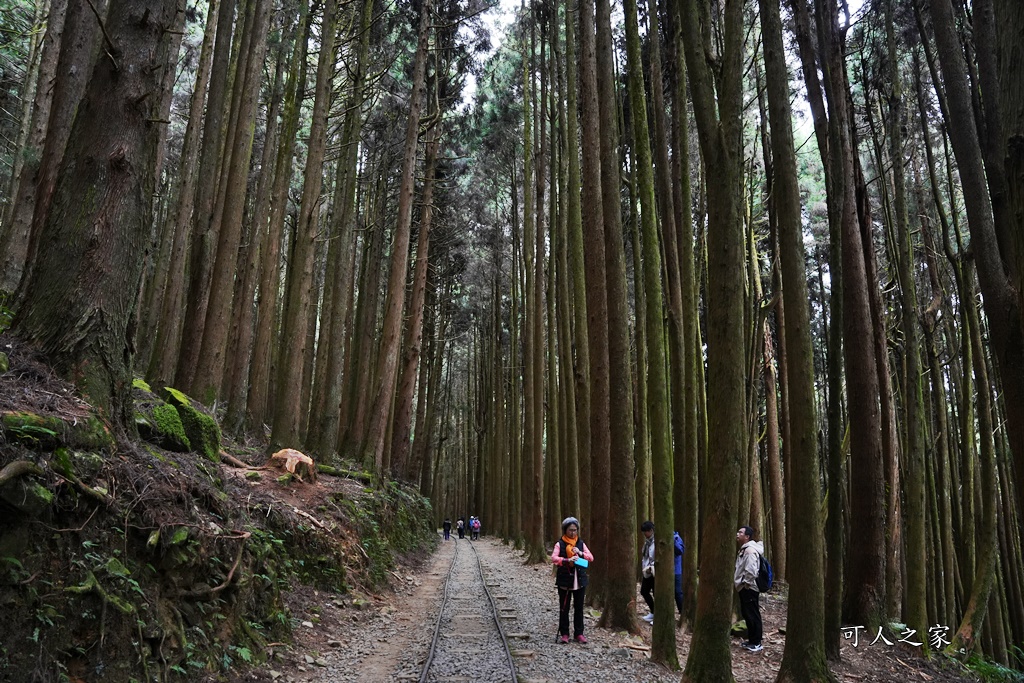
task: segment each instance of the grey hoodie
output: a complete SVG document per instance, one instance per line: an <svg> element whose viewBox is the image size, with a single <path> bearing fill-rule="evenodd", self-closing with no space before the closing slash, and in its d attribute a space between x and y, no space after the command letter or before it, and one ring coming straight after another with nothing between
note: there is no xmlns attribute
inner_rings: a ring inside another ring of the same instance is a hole
<svg viewBox="0 0 1024 683"><path fill-rule="evenodd" d="M752 540L745 543L740 549L737 556L734 577L734 584L737 592L745 588L758 591L756 580L759 570L759 559L764 550L762 542Z"/></svg>

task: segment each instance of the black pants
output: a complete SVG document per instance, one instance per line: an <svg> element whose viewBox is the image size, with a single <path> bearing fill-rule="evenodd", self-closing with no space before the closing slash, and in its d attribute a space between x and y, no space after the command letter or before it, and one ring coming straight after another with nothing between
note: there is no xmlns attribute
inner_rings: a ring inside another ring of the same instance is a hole
<svg viewBox="0 0 1024 683"><path fill-rule="evenodd" d="M683 613L683 598L684 596L682 586L682 574L675 574L675 599L677 608L681 616Z"/></svg>
<svg viewBox="0 0 1024 683"><path fill-rule="evenodd" d="M741 608L741 614L746 623L748 636L747 641L754 646L762 644L763 628L761 616L759 608L759 592L755 590L744 588L739 593Z"/></svg>
<svg viewBox="0 0 1024 683"><path fill-rule="evenodd" d="M570 600L574 603L574 611L573 626L574 630L573 637L582 635L584 631L584 614L585 586L575 590L558 587L559 605L559 635L569 635L569 618Z"/></svg>
<svg viewBox="0 0 1024 683"><path fill-rule="evenodd" d="M650 611L654 613L654 602L652 593L655 585L655 580L654 576L646 577L646 576L642 578L640 591L642 597L648 606Z"/></svg>

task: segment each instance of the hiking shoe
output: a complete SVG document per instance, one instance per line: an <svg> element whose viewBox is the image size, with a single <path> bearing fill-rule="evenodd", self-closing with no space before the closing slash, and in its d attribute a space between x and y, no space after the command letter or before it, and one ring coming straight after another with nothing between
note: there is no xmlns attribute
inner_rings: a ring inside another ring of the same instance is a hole
<svg viewBox="0 0 1024 683"><path fill-rule="evenodd" d="M581 644L587 644L588 641L584 634L580 634L575 637L575 641Z"/></svg>
<svg viewBox="0 0 1024 683"><path fill-rule="evenodd" d="M750 652L754 653L759 652L763 650L763 646L760 644L751 644L749 643L743 647Z"/></svg>
<svg viewBox="0 0 1024 683"><path fill-rule="evenodd" d="M560 635L558 641L561 644L568 644L569 642L569 636L567 635Z"/></svg>
<svg viewBox="0 0 1024 683"><path fill-rule="evenodd" d="M643 616L642 618L645 622L649 623L653 623L654 618L654 614L653 613L649 613L649 614Z"/></svg>

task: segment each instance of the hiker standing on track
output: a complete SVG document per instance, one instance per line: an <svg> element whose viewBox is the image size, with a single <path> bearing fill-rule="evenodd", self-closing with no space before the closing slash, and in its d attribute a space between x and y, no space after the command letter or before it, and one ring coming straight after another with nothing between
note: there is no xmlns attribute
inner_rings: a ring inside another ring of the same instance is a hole
<svg viewBox="0 0 1024 683"><path fill-rule="evenodd" d="M569 643L569 613L570 601L574 602L574 640L585 645L587 640L584 634L584 611L585 590L588 583L587 566L594 558L588 547L579 537L579 520L570 516L562 521L563 536L554 544L551 559L556 568L556 583L559 599L559 628L558 642L564 644ZM581 562L577 565L577 560L584 560L586 564Z"/></svg>
<svg viewBox="0 0 1024 683"><path fill-rule="evenodd" d="M735 588L739 595L741 606L741 614L746 623L748 639L741 646L751 652L758 652L762 650L763 625L759 608L759 594L757 579L760 567L760 558L763 553L763 543L752 540L755 533L754 529L748 526L738 528L736 540L740 548L737 556L734 577Z"/></svg>
<svg viewBox="0 0 1024 683"><path fill-rule="evenodd" d="M641 531L645 538L641 554L641 585L640 592L649 609L649 613L641 618L648 623L653 623L654 617L654 606L653 592L655 585L655 542L654 533L655 527L652 521L648 520L641 525Z"/></svg>
<svg viewBox="0 0 1024 683"><path fill-rule="evenodd" d="M443 536L445 541L450 540L451 530L452 524L449 518L446 518L443 523Z"/></svg>

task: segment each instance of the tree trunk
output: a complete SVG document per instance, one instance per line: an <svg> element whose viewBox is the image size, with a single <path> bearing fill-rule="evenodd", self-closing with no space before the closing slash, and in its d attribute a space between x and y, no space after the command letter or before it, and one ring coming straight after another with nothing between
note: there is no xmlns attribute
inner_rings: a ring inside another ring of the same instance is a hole
<svg viewBox="0 0 1024 683"><path fill-rule="evenodd" d="M204 106L210 82L213 54L214 38L216 34L220 0L213 0L209 5L201 50L189 110L189 117L181 152L179 170L180 184L175 208L169 214L166 230L173 231L173 240L168 268L167 282L160 297L154 299L154 305L159 307L159 316L156 320L156 335L146 377L153 383L172 381L180 347L186 263L192 224L192 212L196 193L197 171Z"/></svg>
<svg viewBox="0 0 1024 683"><path fill-rule="evenodd" d="M789 354L787 369L791 447L791 462L786 474L792 480L788 534L800 542L794 544L795 553L788 564L789 593L785 650L777 681L834 681L825 659L824 616L824 561L821 516L819 453L810 316L802 225L802 215L789 101L789 75L786 62L778 0L759 0L771 134L774 206L778 220L778 238L783 297L786 303L785 343Z"/></svg>
<svg viewBox="0 0 1024 683"><path fill-rule="evenodd" d="M281 337L281 347L287 354L288 361L279 365L276 389L277 394L269 452L285 447L303 448L302 431L306 407L301 400L306 358L314 351L308 341L308 329L312 306L311 293L314 266L319 198L323 179L322 166L325 152L330 88L335 63L334 46L339 18L337 0L328 0L324 7L323 24L303 189L288 275L289 280Z"/></svg>
<svg viewBox="0 0 1024 683"><path fill-rule="evenodd" d="M991 343L997 362L1008 419L1006 423L1017 472L1024 472L1024 332L1020 299L1007 275L1004 264L1014 262L1014 254L1009 248L1020 235L1005 234L997 237L998 226L995 220L978 131L968 80L967 66L955 29L951 0L934 0L930 6L948 113L947 127L959 171L979 282L989 323ZM1024 509L1024 486L1017 485L1018 506Z"/></svg>
<svg viewBox="0 0 1024 683"><path fill-rule="evenodd" d="M164 30L174 24L178 10L177 0L113 0L105 26L108 51L100 52L95 63L81 71L89 75L61 163L54 177L53 201L42 229L22 308L15 322L14 332L39 348L59 373L75 382L89 401L122 430L133 429L131 391L134 330L132 326L150 223L149 213L159 138L158 99L145 96L159 89L176 56L169 51L174 38ZM92 24L94 16L82 19Z"/></svg>
<svg viewBox="0 0 1024 683"><path fill-rule="evenodd" d="M709 414L708 451L715 454L714 462L709 461L704 498L706 513L701 550L701 590L698 595L694 635L683 681L732 681L728 634L732 610L735 524L740 463L747 449L744 366L734 360L744 347L744 232L740 205L743 196L741 148L743 3L736 0L725 1L723 28L724 44L717 88L712 75L716 70L708 60L710 47L701 31L701 13L711 11L694 0L683 2L684 46L692 91L698 136L708 175L716 180L706 184L708 199L708 404L715 407Z"/></svg>
<svg viewBox="0 0 1024 683"><path fill-rule="evenodd" d="M978 562L968 603L956 633L947 649L947 654L954 655L962 648L972 651L976 646L976 639L987 614L997 569L997 517L999 502L993 431L993 414L992 395L981 342L980 324L976 309L971 308L975 298L967 300L966 314L972 351L974 376L977 389L977 409L983 496L983 518L980 532ZM969 282L974 279L970 273L966 273Z"/></svg>
<svg viewBox="0 0 1024 683"><path fill-rule="evenodd" d="M250 0L241 39L240 56L232 103L237 106L237 120L224 155L225 169L221 176L225 198L219 220L218 241L203 331L203 339L191 392L202 404L211 405L220 397L221 382L224 372L237 262L242 233L242 225L261 78L264 67L271 4L270 0Z"/></svg>
<svg viewBox="0 0 1024 683"><path fill-rule="evenodd" d="M382 476L385 432L393 397L400 342L401 323L404 306L412 215L417 143L420 117L425 89L425 72L430 25L431 0L424 0L421 6L417 48L414 60L411 97L404 145L399 197L398 215L392 245L392 251L376 382L371 394L372 400L369 429L362 450L364 464L372 468L377 476Z"/></svg>
<svg viewBox="0 0 1024 683"><path fill-rule="evenodd" d="M600 122L598 105L594 0L579 0L581 135L582 168L588 169L582 176L582 203L583 249L586 284L586 307L587 321L585 332L589 349L590 413L590 439L589 466L582 466L580 472L580 490L590 494L581 496L581 533L586 533L598 556L607 556L608 512L607 507L610 459L607 295L605 280L604 222L601 181ZM592 578L587 600L600 605L604 579L598 572Z"/></svg>
<svg viewBox="0 0 1024 683"><path fill-rule="evenodd" d="M633 540L637 527L635 516L633 425L631 390L630 345L624 250L619 196L620 182L619 138L613 60L613 49L609 0L597 0L595 9L596 25L596 69L600 126L601 172L605 251L605 280L607 291L609 410L609 508L606 520L608 533L605 597L601 624L606 627L636 630L637 620L634 605L636 590L636 566Z"/></svg>
<svg viewBox="0 0 1024 683"><path fill-rule="evenodd" d="M700 541L699 532L699 498L698 477L699 445L706 430L699 408L699 397L703 392L703 381L698 385L698 374L703 367L703 352L700 346L697 307L698 296L695 277L694 246L690 168L689 121L681 3L670 3L674 82L672 111L674 202L678 235L677 242L681 292L683 396L678 408L682 414L683 432L680 448L682 453L676 457L673 507L679 530L687 548L683 562L684 621L692 627L696 616L696 591Z"/></svg>
<svg viewBox="0 0 1024 683"><path fill-rule="evenodd" d="M267 116L259 178L256 188L256 200L252 215L251 242L240 294L235 303L232 318L232 335L236 351L233 357L229 354L231 363L222 394L226 397L227 409L222 425L228 432L241 436L246 428L246 409L249 392L248 378L252 360L256 354L253 344L257 298L257 284L263 277L261 270L266 249L268 220L271 212L272 187L275 180L275 159L282 143L280 135L281 127L280 117L284 94L283 78L287 60L287 40L278 45L278 53Z"/></svg>
<svg viewBox="0 0 1024 683"><path fill-rule="evenodd" d="M292 178L292 161L299 123L299 116L306 83L306 63L311 27L311 17L306 3L299 3L300 15L297 22L299 41L294 48L285 89L286 100L284 104L279 147L274 167L274 182L271 192L271 207L265 239L266 247L262 256L256 318L256 333L249 375L249 393L246 412L249 431L262 434L264 425L270 416L269 399L274 354L280 346L277 342L277 321L278 299L282 274L280 266L285 212L287 201L287 191Z"/></svg>
<svg viewBox="0 0 1024 683"><path fill-rule="evenodd" d="M897 273L900 286L901 322L904 344L906 380L903 393L906 424L905 475L904 493L906 505L906 545L904 550L906 562L906 624L920 633L927 633L928 617L925 592L928 584L926 544L924 398L920 351L921 340L914 272L917 268L908 221L902 130L902 109L903 87L897 59L894 22L895 0L890 0L886 7L886 35L891 84L888 127L894 192L893 197L898 248Z"/></svg>
<svg viewBox="0 0 1024 683"><path fill-rule="evenodd" d="M566 153L568 164L566 185L568 260L571 270L572 300L566 299L566 304L571 306L573 316L572 323L571 348L575 349L573 364L575 403L569 406L575 409L577 468L578 476L569 485L576 493L569 496L569 510L580 518L590 520L581 510L589 488L584 488L584 482L590 483L591 433L590 351L587 329L587 305L588 289L586 281L582 213L580 195L581 189L580 149L577 145L580 135L578 117L579 111L578 94L579 66L576 49L576 23L567 1L565 34L566 78Z"/></svg>
<svg viewBox="0 0 1024 683"><path fill-rule="evenodd" d="M23 251L19 250L11 255L14 259L12 267L22 268L12 309L19 310L32 283L34 264L38 262L37 253L42 247L41 236L46 224L65 150L70 143L70 137L80 102L86 90L91 67L102 37L96 17L105 17L108 5L101 0L93 6L83 0L71 0L67 6L54 80L53 93L40 156L33 204L30 216L31 224L23 228L18 225L11 225L12 234L18 242L20 235L27 234L27 243Z"/></svg>
<svg viewBox="0 0 1024 683"><path fill-rule="evenodd" d="M406 333L404 360L397 393L394 421L395 436L393 442L391 464L394 475L408 481L412 474L407 468L413 399L422 341L422 330L433 205L435 170L440 134L440 124L436 123L431 127L430 136L426 144L426 156L424 168L424 183L422 191L422 210L416 254L416 261L409 312L410 316Z"/></svg>
<svg viewBox="0 0 1024 683"><path fill-rule="evenodd" d="M189 264L189 278L179 355L174 375L174 384L185 391L190 391L201 349L209 293L218 237L215 210L216 195L219 184L215 179L219 179L226 134L224 116L228 114L226 101L228 93L234 10L238 0L219 0L218 15L212 67L202 138L198 177L206 181L198 184L194 207Z"/></svg>
<svg viewBox="0 0 1024 683"><path fill-rule="evenodd" d="M874 344L875 328L871 313L863 243L860 232L854 184L855 172L842 36L838 32L836 1L830 0L819 8L819 31L823 37L823 64L827 64L825 84L829 107L829 150L841 231L844 359L851 424L858 425L850 434L851 470L851 533L860 540L860 551L848 558L844 618L874 631L885 618L885 516L884 479L877 363Z"/></svg>
<svg viewBox="0 0 1024 683"><path fill-rule="evenodd" d="M638 372L648 375L647 400L653 475L655 517L662 530L656 538L656 560L661 569L655 576L655 602L659 607L655 614L652 638L652 660L674 670L679 668L675 637L674 616L674 573L666 570L674 564L674 544L672 532L675 528L672 494L672 457L667 364L663 318L662 260L655 194L655 185L647 118L636 0L625 0L624 7L627 46L628 84L630 108L633 119L633 148L641 213L642 248L643 256L643 288L646 293L644 316L646 325L647 367L638 366ZM660 116L661 109L655 107L654 116ZM657 8L652 6L651 17L656 16ZM657 32L657 23L652 23L652 32ZM654 52L652 60L661 58ZM671 205L666 212L671 216Z"/></svg>
<svg viewBox="0 0 1024 683"><path fill-rule="evenodd" d="M42 152L48 140L47 132L52 109L55 102L54 89L48 86L55 78L63 42L64 25L68 9L67 0L51 0L35 78L37 82L31 107L32 112L25 136L25 145L16 151L23 160L19 174L12 173L12 191L7 198L11 204L4 218L0 235L0 291L14 292L20 280L27 258L30 233L36 201L37 185L42 167L40 161Z"/></svg>

